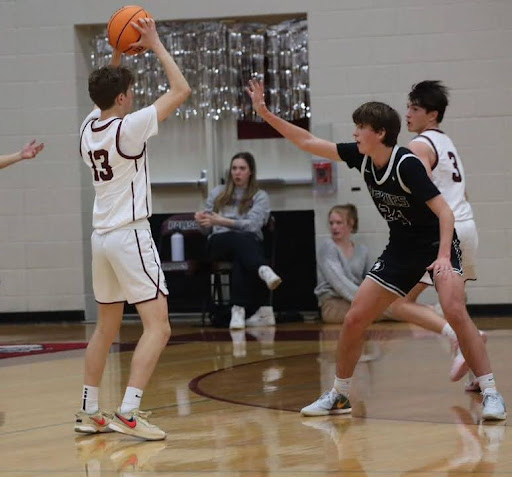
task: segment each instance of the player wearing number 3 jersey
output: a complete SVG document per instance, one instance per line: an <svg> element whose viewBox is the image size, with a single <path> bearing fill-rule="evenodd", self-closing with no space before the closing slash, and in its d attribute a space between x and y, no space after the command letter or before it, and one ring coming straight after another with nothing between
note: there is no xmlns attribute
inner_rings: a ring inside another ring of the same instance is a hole
<svg viewBox="0 0 512 477"><path fill-rule="evenodd" d="M85 359L85 373L81 410L76 414L75 431L85 433L116 431L147 440L165 440L166 433L148 421L148 414L140 410L141 397L162 351L168 343L170 331L166 296L168 292L148 220L151 215L151 193L147 157L147 140L158 133L158 124L175 111L189 96L191 89L176 64L159 39L153 19L141 18L138 24L131 23L141 33L140 40L132 46L153 51L165 71L171 89L147 107L132 113L134 94L133 89L134 79L131 71L121 65L121 54L114 49L111 65L96 70L89 76L89 95L97 107L84 121L80 130L80 155L89 168L96 193L93 212L92 255L92 276L94 293L98 306L97 326L87 348ZM122 403L114 414L102 412L99 407L99 387L109 350L120 329L125 301L135 305L143 323L143 332L133 354L127 386Z"/></svg>
<svg viewBox="0 0 512 477"><path fill-rule="evenodd" d="M463 165L453 141L439 127L444 115L444 110L448 102L446 89L439 81L424 81L414 86L410 94L407 116L407 123L409 131L419 134L407 145L423 162L431 174L432 180L438 188L454 213L455 225L463 253L463 267L465 280L476 280L475 261L475 256L478 243L478 235L473 219L472 209L466 197L466 181ZM424 282L430 284L430 279Z"/></svg>
<svg viewBox="0 0 512 477"><path fill-rule="evenodd" d="M448 93L446 88L440 81L423 81L411 87L406 118L409 131L417 134L407 146L422 161L430 177L444 197L453 212L455 220L455 229L460 242L460 248L462 253L463 280L476 280L475 260L478 243L478 235L471 207L466 197L466 183L463 165L453 142L439 127L444 117L445 110L448 104ZM405 298L397 300L392 306L391 311L398 318L425 326L425 319L435 322L432 312L425 307L415 303L416 299L428 286L434 284L427 272L420 281L408 294ZM452 339L455 356L451 373L451 380L458 380L469 370L457 342ZM471 372L466 386L466 390L480 390L475 380ZM444 331L451 332L446 326ZM439 312L441 307L436 307Z"/></svg>

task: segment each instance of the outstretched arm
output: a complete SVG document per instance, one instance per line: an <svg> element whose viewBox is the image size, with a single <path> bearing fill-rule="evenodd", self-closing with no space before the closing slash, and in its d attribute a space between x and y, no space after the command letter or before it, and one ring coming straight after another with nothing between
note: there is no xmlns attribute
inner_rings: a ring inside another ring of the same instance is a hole
<svg viewBox="0 0 512 477"><path fill-rule="evenodd" d="M21 150L15 153L6 155L0 155L0 169L4 168L15 163L25 159L31 159L35 158L40 151L44 148L44 143L37 144L35 139L29 143L23 146Z"/></svg>
<svg viewBox="0 0 512 477"><path fill-rule="evenodd" d="M179 107L191 95L191 88L175 62L162 43L156 30L156 25L154 20L149 18L139 18L139 24L131 22L132 26L141 33L141 37L139 41L130 45L132 47L143 47L152 50L156 55L160 61L163 67L170 85L170 90L157 99L154 104L157 110L157 118L159 122L163 121Z"/></svg>
<svg viewBox="0 0 512 477"><path fill-rule="evenodd" d="M332 160L337 161L341 160L338 154L336 144L332 142L318 138L313 135L308 131L292 124L278 117L269 111L265 103L264 92L264 86L262 81L251 80L246 90L252 100L253 108L258 115L282 135L302 150L309 153Z"/></svg>

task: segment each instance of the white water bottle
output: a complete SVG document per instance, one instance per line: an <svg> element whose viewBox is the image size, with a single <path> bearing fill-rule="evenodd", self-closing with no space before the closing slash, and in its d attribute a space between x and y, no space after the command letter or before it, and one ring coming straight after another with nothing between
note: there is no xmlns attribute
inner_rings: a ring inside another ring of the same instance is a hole
<svg viewBox="0 0 512 477"><path fill-rule="evenodd" d="M174 232L171 237L171 258L173 262L184 261L184 239L183 235L179 232Z"/></svg>

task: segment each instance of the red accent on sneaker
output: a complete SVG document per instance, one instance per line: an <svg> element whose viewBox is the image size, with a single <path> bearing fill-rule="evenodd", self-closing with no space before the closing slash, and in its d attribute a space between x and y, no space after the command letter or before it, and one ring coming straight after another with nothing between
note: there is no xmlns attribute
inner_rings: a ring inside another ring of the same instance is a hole
<svg viewBox="0 0 512 477"><path fill-rule="evenodd" d="M125 424L132 429L136 427L137 423L137 422L132 416L131 420L128 420L122 416L120 414L116 413L116 416Z"/></svg>
<svg viewBox="0 0 512 477"><path fill-rule="evenodd" d="M90 419L94 421L95 422L100 426L105 426L106 422L105 418L103 417L100 419L90 416Z"/></svg>

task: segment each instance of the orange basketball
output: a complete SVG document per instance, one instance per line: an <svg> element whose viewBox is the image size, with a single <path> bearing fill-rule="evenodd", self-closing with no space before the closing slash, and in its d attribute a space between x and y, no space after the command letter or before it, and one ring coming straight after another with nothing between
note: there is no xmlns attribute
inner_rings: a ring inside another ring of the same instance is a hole
<svg viewBox="0 0 512 477"><path fill-rule="evenodd" d="M130 48L129 45L140 40L140 33L129 23L132 22L138 23L138 18L152 18L150 14L143 8L139 6L129 5L131 6L125 6L116 11L111 17L108 23L107 29L109 42L111 46L125 54L132 55L142 52L144 48Z"/></svg>

